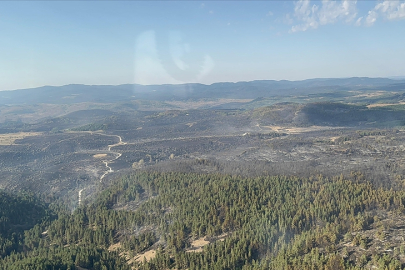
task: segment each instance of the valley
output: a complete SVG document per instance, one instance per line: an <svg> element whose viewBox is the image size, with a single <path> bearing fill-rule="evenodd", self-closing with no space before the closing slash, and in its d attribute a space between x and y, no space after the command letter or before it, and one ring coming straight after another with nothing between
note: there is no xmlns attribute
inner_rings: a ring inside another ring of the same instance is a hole
<svg viewBox="0 0 405 270"><path fill-rule="evenodd" d="M405 41L405 0L352 1L348 0L295 0L291 1L0 1L0 270L405 270Z"/></svg>
<svg viewBox="0 0 405 270"><path fill-rule="evenodd" d="M10 190L33 190L42 194L64 198L73 210L77 207L78 193L81 189L83 198L91 198L95 191L122 173L128 173L134 170L144 170L225 173L249 176L264 175L302 175L321 174L327 176L342 174L349 176L355 173L360 173L379 186L398 188L402 187L403 161L402 157L405 150L403 125L405 118L401 105L392 109L382 106L369 108L361 105L347 105L340 103L282 103L254 109L205 109L154 111L134 111L118 112L106 110L81 110L58 118L54 118L14 128L18 132L1 134L3 143L0 147L1 178L0 187ZM205 165L192 165L199 160L205 160Z"/></svg>
<svg viewBox="0 0 405 270"><path fill-rule="evenodd" d="M405 170L405 110L403 94L405 89L387 90L368 88L360 90L353 86L345 90L322 92L317 88L291 95L256 97L236 93L233 97L201 98L179 99L119 100L113 103L88 101L63 105L64 110L49 110L47 114L36 114L44 108L51 108L53 103L3 105L0 126L0 186L5 205L20 202L36 209L38 215L27 220L14 218L13 208L6 208L0 222L0 241L4 250L0 254L0 267L7 269L34 264L75 269L101 269L102 265L115 269L212 269L278 269L314 267L318 269L373 269L378 266L399 269L405 265L403 241ZM12 113L27 107L26 114ZM35 254L41 257L41 262L35 260ZM11 227L17 233L12 238Z"/></svg>

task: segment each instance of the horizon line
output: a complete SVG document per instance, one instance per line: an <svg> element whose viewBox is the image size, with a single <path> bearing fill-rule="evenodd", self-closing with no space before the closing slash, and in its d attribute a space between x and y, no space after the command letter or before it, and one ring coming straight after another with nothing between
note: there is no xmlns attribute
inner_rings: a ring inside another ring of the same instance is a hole
<svg viewBox="0 0 405 270"><path fill-rule="evenodd" d="M121 86L128 85L151 86L171 86L194 85L199 85L210 86L215 84L228 83L234 83L232 84L240 83L244 83L264 81L284 82L298 82L314 80L322 80L345 79L352 79L356 78L371 79L387 79L395 81L396 80L405 80L405 76L396 76L378 77L356 76L351 77L320 77L310 78L299 80L289 80L283 79L279 80L269 79L262 79L247 81L223 81L215 82L210 84L198 83L199 82L182 83L152 84L127 83L119 84L86 84L74 83L59 85L45 85L33 87L25 88L18 88L14 89L0 90L0 92L27 90L42 88L47 87L61 87L78 85L83 86Z"/></svg>

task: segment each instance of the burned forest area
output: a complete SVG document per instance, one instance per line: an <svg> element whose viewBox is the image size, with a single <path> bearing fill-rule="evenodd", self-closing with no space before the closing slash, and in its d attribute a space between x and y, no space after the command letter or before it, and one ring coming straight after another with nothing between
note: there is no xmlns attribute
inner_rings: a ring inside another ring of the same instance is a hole
<svg viewBox="0 0 405 270"><path fill-rule="evenodd" d="M71 95L72 88L55 87L56 95L41 102L42 89L16 90L0 94L0 127L0 269L404 269L405 262L405 82L391 81L359 80L353 79L287 85L281 90L272 82L258 82L196 86L196 91L181 96L174 85L167 89L160 85L149 95L143 89L139 98L123 86L105 89L80 86L81 95ZM36 100L24 100L17 91L33 91ZM103 91L104 97L97 99L92 98L97 91Z"/></svg>

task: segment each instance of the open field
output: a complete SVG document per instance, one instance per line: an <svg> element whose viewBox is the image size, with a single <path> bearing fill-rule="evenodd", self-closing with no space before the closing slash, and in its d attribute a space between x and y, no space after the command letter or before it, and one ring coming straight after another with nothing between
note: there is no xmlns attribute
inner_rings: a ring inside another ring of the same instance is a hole
<svg viewBox="0 0 405 270"><path fill-rule="evenodd" d="M401 102L403 101L396 103L378 103L367 105L368 108L385 107L388 106L400 105L404 105L405 103L405 102Z"/></svg>
<svg viewBox="0 0 405 270"><path fill-rule="evenodd" d="M270 131L285 133L290 134L296 134L308 132L321 131L325 130L342 129L342 127L319 126L302 127L298 127L278 126L260 126L260 128L261 128L265 131L266 129Z"/></svg>
<svg viewBox="0 0 405 270"><path fill-rule="evenodd" d="M97 154L93 155L93 157L98 159L107 157L107 154Z"/></svg>
<svg viewBox="0 0 405 270"><path fill-rule="evenodd" d="M14 133L0 134L0 145L11 145L15 144L15 141L21 139L32 136L38 136L42 134L39 132L17 132L19 133Z"/></svg>
<svg viewBox="0 0 405 270"><path fill-rule="evenodd" d="M247 103L252 101L254 99L229 99L219 98L221 99L214 100L210 100L190 101L166 101L165 103L172 105L180 109L184 109L186 110L193 109L197 109L207 107L212 107L221 105L229 103Z"/></svg>

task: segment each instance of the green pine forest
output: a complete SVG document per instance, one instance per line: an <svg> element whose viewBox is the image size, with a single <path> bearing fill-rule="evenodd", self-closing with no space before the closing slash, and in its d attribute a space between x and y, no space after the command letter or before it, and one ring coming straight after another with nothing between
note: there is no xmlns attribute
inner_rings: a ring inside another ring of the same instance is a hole
<svg viewBox="0 0 405 270"><path fill-rule="evenodd" d="M397 228L396 223L405 212L405 192L374 187L357 174L358 181L348 180L341 176L329 178L318 175L307 178L280 176L270 176L253 178L216 174L168 173L140 172L120 177L92 201L86 201L72 212L57 200L46 203L30 193L13 194L0 190L0 269L8 270L37 269L239 269L247 270L278 269L403 269L405 265L401 261L405 253L405 246L387 241L389 232ZM193 241L202 238L210 242L202 248L202 252L194 252ZM132 260L150 250L155 250L155 257L148 259ZM375 251L376 242L386 243L382 252Z"/></svg>

